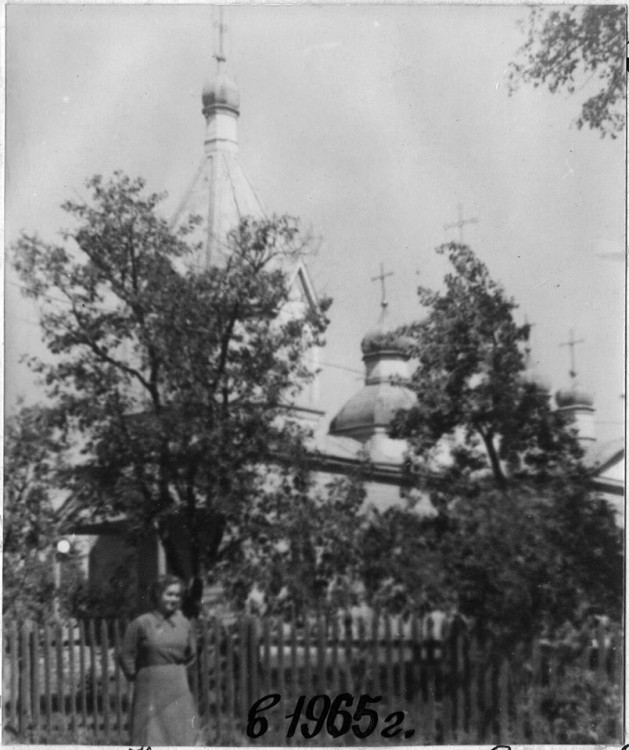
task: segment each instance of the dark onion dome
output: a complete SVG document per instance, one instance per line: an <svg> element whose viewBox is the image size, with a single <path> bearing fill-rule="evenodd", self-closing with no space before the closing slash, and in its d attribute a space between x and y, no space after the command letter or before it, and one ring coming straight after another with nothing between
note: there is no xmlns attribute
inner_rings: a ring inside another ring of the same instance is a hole
<svg viewBox="0 0 629 750"><path fill-rule="evenodd" d="M206 82L203 88L202 94L203 112L206 116L214 109L220 108L227 109L239 114L240 97L238 88L235 82L219 67L217 74L212 80Z"/></svg>
<svg viewBox="0 0 629 750"><path fill-rule="evenodd" d="M364 386L357 394L350 398L331 422L329 432L333 435L348 435L368 429L387 428L398 410L411 408L416 402L415 394L409 389L403 386L384 382L380 382Z"/></svg>
<svg viewBox="0 0 629 750"><path fill-rule="evenodd" d="M593 395L580 386L576 384L569 388L559 389L555 397L558 408L564 408L580 406L593 408L594 403L594 399Z"/></svg>

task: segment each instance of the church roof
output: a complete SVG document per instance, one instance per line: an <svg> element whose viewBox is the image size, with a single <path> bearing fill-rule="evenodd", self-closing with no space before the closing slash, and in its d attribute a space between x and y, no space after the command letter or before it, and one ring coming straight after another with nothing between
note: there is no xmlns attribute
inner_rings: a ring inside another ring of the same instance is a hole
<svg viewBox="0 0 629 750"><path fill-rule="evenodd" d="M202 249L193 262L201 271L219 260L228 252L227 234L246 216L262 219L266 214L262 202L253 187L240 161L238 153L222 150L207 151L201 161L187 191L172 219L171 226L175 229L182 225L191 216L199 216L202 222L189 238L190 244L200 243Z"/></svg>

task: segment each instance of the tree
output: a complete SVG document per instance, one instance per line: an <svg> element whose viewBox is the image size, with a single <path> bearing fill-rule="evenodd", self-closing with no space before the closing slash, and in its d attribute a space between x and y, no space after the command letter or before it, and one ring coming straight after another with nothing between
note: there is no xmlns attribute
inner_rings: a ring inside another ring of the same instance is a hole
<svg viewBox="0 0 629 750"><path fill-rule="evenodd" d="M248 603L258 611L268 615L299 616L309 612L335 611L351 605L354 600L354 588L359 578L359 565L364 553L362 546L366 516L360 512L365 499L364 478L368 467L360 467L353 475L332 480L324 486L318 486L314 477L303 475L296 479L291 472L285 472L275 491L265 499L266 513L257 517L258 521L246 544L241 546L238 559L231 562L225 580L233 601L242 602L254 591Z"/></svg>
<svg viewBox="0 0 629 750"><path fill-rule="evenodd" d="M16 619L23 619L36 616L43 604L52 600L54 585L51 562L56 538L56 527L54 511L51 499L52 481L61 442L54 415L51 411L37 406L21 407L18 413L6 421L4 451L3 586L3 614Z"/></svg>
<svg viewBox="0 0 629 750"><path fill-rule="evenodd" d="M578 617L586 604L619 620L622 603L622 540L610 506L590 493L587 474L580 462L581 452L570 424L551 408L549 394L526 368L525 346L530 326L516 324L513 314L516 307L469 248L455 243L440 247L453 266L440 293L419 287L419 302L429 311L425 320L406 327L402 333L413 338L412 352L418 363L410 383L418 402L409 410L397 414L390 428L391 434L409 441L407 468L413 487L409 494L410 506L374 515L367 535L370 557L363 569L370 598L401 610L454 609L476 621L503 649ZM429 495L434 513L421 518L411 507L418 495Z"/></svg>
<svg viewBox="0 0 629 750"><path fill-rule="evenodd" d="M551 92L564 91L572 95L576 93L593 78L597 79L600 87L597 93L586 99L576 122L578 129L587 126L613 138L623 131L625 123L625 98L626 94L625 67L627 38L626 29L626 8L622 5L586 5L554 8L531 7L525 31L528 39L518 51L519 61L511 64L509 83L511 94L522 84L547 85Z"/></svg>
<svg viewBox="0 0 629 750"><path fill-rule="evenodd" d="M487 268L466 245L452 243L439 247L438 253L446 254L454 270L445 276L445 293L439 293L423 287L418 288L419 303L430 311L426 319L405 328L404 333L415 341L412 352L419 362L409 384L418 396L412 409L397 414L391 426L391 436L410 440L411 459L419 480L437 496L444 481L466 483L471 476L489 469L498 485L505 486L509 478L545 477L564 468L576 469L581 452L578 443L560 414L552 410L549 395L535 380L525 377L525 359L523 347L529 336L529 324L517 325L513 317L516 304L490 276ZM448 466L442 466L434 483L432 470L436 454L443 450L443 438L455 440L455 446L448 454Z"/></svg>
<svg viewBox="0 0 629 750"><path fill-rule="evenodd" d="M63 204L76 226L63 233L63 245L49 245L35 236L23 235L14 248L16 267L29 295L40 303L42 333L53 363L32 359L30 364L42 378L57 415L73 438L81 457L65 466L64 481L71 490L76 518L126 517L131 533L142 534L153 528L160 535L171 569L189 581L197 600L206 571L238 556L252 529L267 514L265 503L279 465L292 467L295 472L308 470L295 463L303 454L304 430L289 414L296 395L312 375L304 361L307 349L320 343L326 324L324 313L329 301L322 301L319 310L304 309L282 314L291 298L287 268L308 249L295 220L285 217L256 220L246 217L229 235L226 261L201 272L185 269L185 257L200 248L187 245L187 234L200 220L195 216L175 235L157 212L162 195L144 195L144 182L117 173L109 182L95 176L86 183L91 197L86 201Z"/></svg>

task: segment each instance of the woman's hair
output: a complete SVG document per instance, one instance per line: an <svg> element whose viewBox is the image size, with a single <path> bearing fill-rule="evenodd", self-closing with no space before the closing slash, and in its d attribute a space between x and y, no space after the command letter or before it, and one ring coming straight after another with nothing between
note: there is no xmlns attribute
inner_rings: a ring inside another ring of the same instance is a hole
<svg viewBox="0 0 629 750"><path fill-rule="evenodd" d="M162 595L167 588L172 585L179 585L182 595L184 591L184 585L182 580L176 576L168 574L158 577L151 585L149 591L149 597L152 605L157 606Z"/></svg>

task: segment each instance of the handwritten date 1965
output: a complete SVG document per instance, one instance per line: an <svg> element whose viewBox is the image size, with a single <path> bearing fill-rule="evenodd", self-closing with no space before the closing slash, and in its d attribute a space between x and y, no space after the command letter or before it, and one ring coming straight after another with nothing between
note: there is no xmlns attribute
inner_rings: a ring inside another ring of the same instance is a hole
<svg viewBox="0 0 629 750"><path fill-rule="evenodd" d="M299 696L292 711L284 717L290 720L286 734L287 738L293 737L298 729L305 739L312 739L321 733L324 728L329 736L337 738L351 731L359 739L366 738L375 732L379 721L378 712L368 706L382 701L382 696L371 697L367 694L360 695L353 714L349 709L354 705L354 697L348 693L342 693L331 699L328 695L322 694L312 696L306 704L306 695ZM261 714L277 705L281 700L281 694L274 693L262 697L253 704L248 713L247 736L254 739L263 736L268 728L268 720ZM396 711L386 716L381 734L383 738L394 738L403 731L402 724L406 714L402 711ZM404 733L404 738L409 739L414 733L414 729L407 729ZM305 721L300 724L303 712Z"/></svg>

